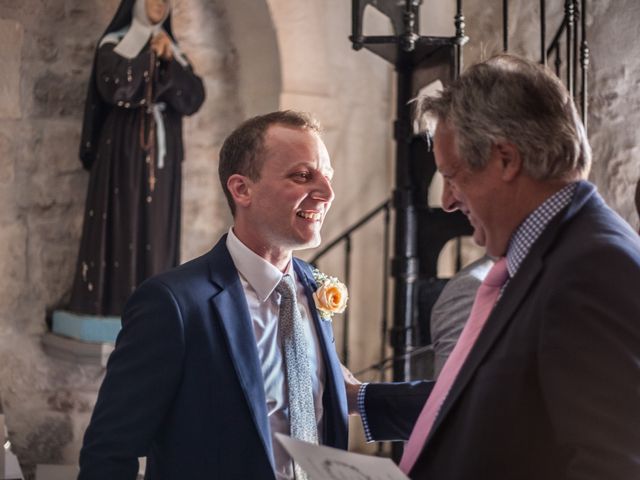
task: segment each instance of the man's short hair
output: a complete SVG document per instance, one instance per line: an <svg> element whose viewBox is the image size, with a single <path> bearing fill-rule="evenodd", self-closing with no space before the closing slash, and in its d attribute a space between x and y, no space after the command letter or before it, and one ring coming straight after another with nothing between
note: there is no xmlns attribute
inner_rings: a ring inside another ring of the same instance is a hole
<svg viewBox="0 0 640 480"><path fill-rule="evenodd" d="M287 110L273 112L248 119L236 128L225 140L219 154L219 165L218 169L220 181L232 213L235 215L235 204L232 196L227 186L227 181L231 175L238 174L246 176L253 181L259 180L265 154L264 136L269 127L276 124L282 126L309 130L316 133L320 134L320 126L317 120L308 113Z"/></svg>
<svg viewBox="0 0 640 480"><path fill-rule="evenodd" d="M487 165L492 145L500 142L509 142L516 146L522 158L524 171L531 177L538 180L583 178L588 174L591 162L591 151L584 127L578 116L574 102L566 88L552 71L543 66L517 56L502 54L471 67L444 89L440 95L418 99L417 114L421 119L423 115L434 115L438 121L444 121L454 129L458 153L471 169L482 169Z"/></svg>

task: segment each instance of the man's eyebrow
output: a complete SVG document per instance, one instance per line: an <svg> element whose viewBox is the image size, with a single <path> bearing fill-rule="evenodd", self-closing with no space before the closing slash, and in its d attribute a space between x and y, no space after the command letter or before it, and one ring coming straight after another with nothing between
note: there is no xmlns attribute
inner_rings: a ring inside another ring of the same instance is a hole
<svg viewBox="0 0 640 480"><path fill-rule="evenodd" d="M316 170L321 172L324 174L334 175L335 171L333 167L321 168L323 167L318 167L316 163L312 162L305 161L301 161L291 166L291 169L302 168L307 168L312 170Z"/></svg>

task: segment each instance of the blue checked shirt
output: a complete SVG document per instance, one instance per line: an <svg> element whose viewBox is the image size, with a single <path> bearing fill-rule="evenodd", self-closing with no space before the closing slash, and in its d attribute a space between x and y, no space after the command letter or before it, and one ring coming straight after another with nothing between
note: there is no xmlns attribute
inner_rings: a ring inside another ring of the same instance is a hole
<svg viewBox="0 0 640 480"><path fill-rule="evenodd" d="M564 208L568 206L572 199L576 189L577 183L570 183L554 194L546 200L529 215L520 225L512 236L507 249L507 267L510 277L513 278L535 242L543 232L551 220Z"/></svg>
<svg viewBox="0 0 640 480"><path fill-rule="evenodd" d="M506 255L509 278L513 278L535 242L544 231L551 220L562 210L570 204L576 189L577 183L570 183L551 196L533 211L520 225L510 239ZM358 391L357 402L363 425L365 437L368 443L374 441L371 434L364 406L367 383L363 383Z"/></svg>

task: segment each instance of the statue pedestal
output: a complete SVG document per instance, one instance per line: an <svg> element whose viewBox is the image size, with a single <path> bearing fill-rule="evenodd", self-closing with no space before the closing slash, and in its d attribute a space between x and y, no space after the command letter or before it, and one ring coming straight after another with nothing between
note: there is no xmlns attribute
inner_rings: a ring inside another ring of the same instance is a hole
<svg viewBox="0 0 640 480"><path fill-rule="evenodd" d="M114 348L114 344L107 342L87 342L49 332L42 336L42 344L46 353L54 357L69 361L76 364L95 365L99 365L105 367L109 356Z"/></svg>
<svg viewBox="0 0 640 480"><path fill-rule="evenodd" d="M121 322L120 317L113 317L99 316L78 314L62 310L54 310L52 318L52 331L53 333L85 342L104 343L114 343L121 327Z"/></svg>
<svg viewBox="0 0 640 480"><path fill-rule="evenodd" d="M79 364L106 366L107 359L113 350L115 341L121 327L120 317L106 317L78 314L61 310L55 310L52 317L52 331L45 334L42 338L42 344L45 351L51 356Z"/></svg>

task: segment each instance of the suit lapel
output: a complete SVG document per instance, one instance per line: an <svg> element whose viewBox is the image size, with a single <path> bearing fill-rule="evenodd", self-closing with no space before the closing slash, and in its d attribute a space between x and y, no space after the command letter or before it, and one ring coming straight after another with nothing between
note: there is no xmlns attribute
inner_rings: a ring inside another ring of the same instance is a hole
<svg viewBox="0 0 640 480"><path fill-rule="evenodd" d="M324 443L341 448L347 448L347 406L346 395L340 363L335 351L332 325L330 321L320 319L313 298L313 293L317 287L309 265L299 260L294 258L294 268L304 286L310 312L312 316L316 331L320 341L321 353L324 362L326 375L323 398L324 410Z"/></svg>
<svg viewBox="0 0 640 480"><path fill-rule="evenodd" d="M574 217L595 194L595 188L589 183L583 181L578 183L574 197L568 207L562 211L552 220L532 247L516 274L506 287L499 301L490 315L485 325L454 382L436 418L426 443L428 443L470 380L493 345L498 339L503 331L514 318L514 314L533 286L544 267L544 258L548 250L552 248L562 228Z"/></svg>
<svg viewBox="0 0 640 480"><path fill-rule="evenodd" d="M261 437L266 452L273 466L273 455L270 429L266 406L266 399L264 391L264 382L255 339L252 323L243 289L236 269L226 247L226 234L218 243L212 252L210 264L211 280L219 289L218 293L213 296L211 301L218 314L226 339L233 365L257 429Z"/></svg>
<svg viewBox="0 0 640 480"><path fill-rule="evenodd" d="M435 420L433 427L430 432L428 441L432 438L435 432L442 423L453 405L461 394L468 383L474 375L481 362L492 346L496 342L504 328L512 321L515 312L535 282L542 267L541 259L537 257L534 262L529 254L526 267L524 263L517 274L505 289L500 300L491 313L485 325L454 382Z"/></svg>

